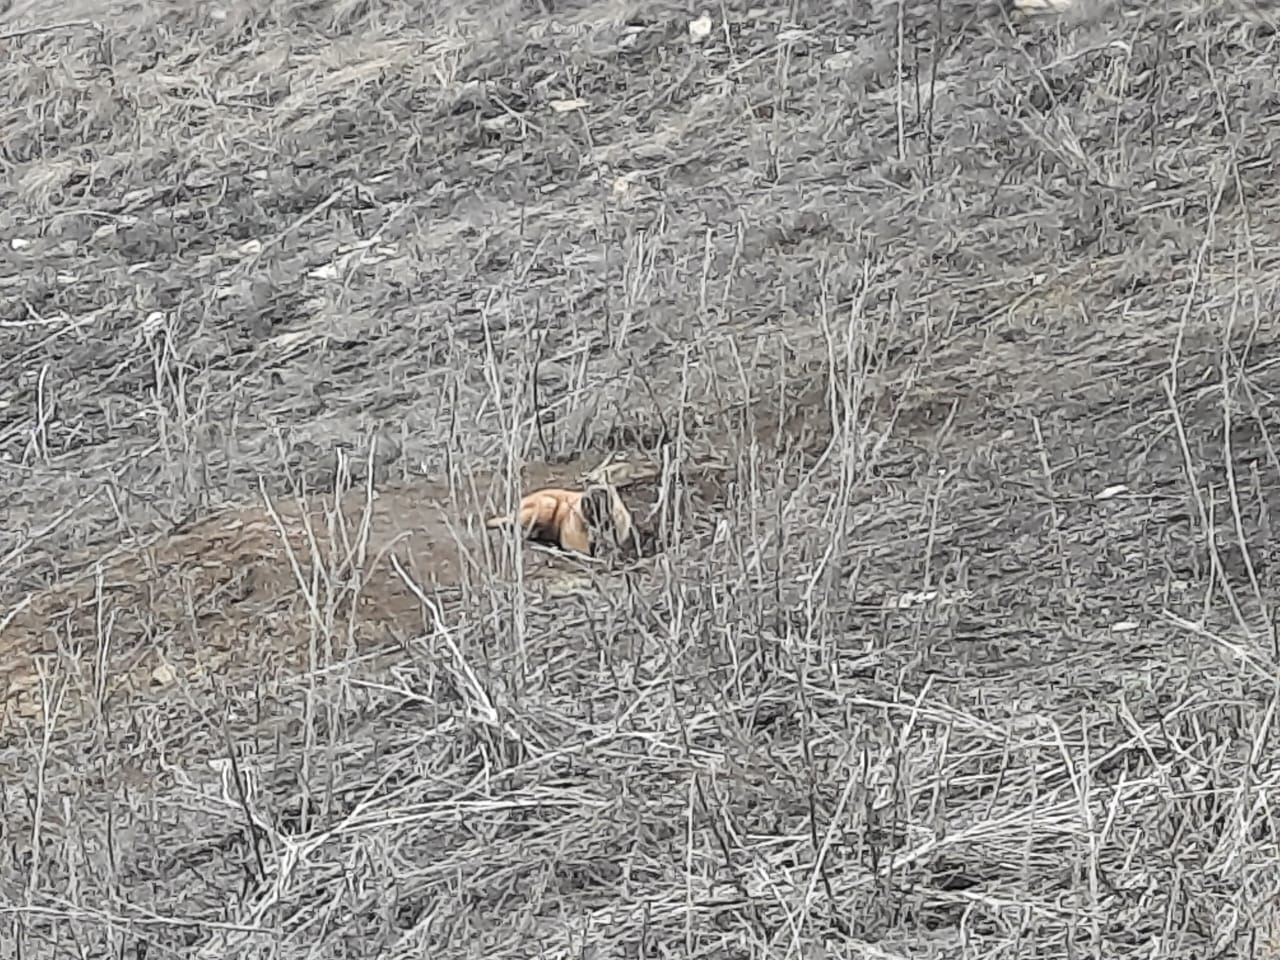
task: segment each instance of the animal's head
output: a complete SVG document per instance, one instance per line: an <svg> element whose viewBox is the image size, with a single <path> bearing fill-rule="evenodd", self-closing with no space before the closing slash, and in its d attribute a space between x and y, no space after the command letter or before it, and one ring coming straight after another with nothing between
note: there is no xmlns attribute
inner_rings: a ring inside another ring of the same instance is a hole
<svg viewBox="0 0 1280 960"><path fill-rule="evenodd" d="M599 484L588 487L584 492L578 507L590 534L592 553L599 556L637 548L635 524L630 511L623 502L616 489L611 484Z"/></svg>

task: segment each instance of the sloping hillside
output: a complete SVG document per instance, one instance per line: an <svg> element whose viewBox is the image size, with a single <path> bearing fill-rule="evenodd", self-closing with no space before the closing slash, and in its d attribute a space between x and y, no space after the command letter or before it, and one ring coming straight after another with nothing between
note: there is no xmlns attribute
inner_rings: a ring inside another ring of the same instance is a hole
<svg viewBox="0 0 1280 960"><path fill-rule="evenodd" d="M0 958L335 958L1131 958L1280 957L1276 720L1280 386L1280 96L1275 11L1262 5L1085 3L1041 16L992 4L509 1L491 6L375 0L108 3L0 2ZM532 482L620 453L654 463L655 549L624 565L571 560L485 534L475 522Z"/></svg>

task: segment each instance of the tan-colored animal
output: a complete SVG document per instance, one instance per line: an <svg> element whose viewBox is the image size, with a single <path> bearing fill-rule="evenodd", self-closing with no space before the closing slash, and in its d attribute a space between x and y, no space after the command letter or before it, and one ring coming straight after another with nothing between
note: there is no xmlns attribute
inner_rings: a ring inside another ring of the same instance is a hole
<svg viewBox="0 0 1280 960"><path fill-rule="evenodd" d="M514 515L502 515L490 518L485 525L490 528L500 528L516 523L529 539L558 544L564 549L590 554L590 534L581 507L583 492L557 488L545 488L530 493L523 497Z"/></svg>
<svg viewBox="0 0 1280 960"><path fill-rule="evenodd" d="M634 535L631 514L611 485L597 485L581 491L558 488L545 488L534 491L523 497L514 515L500 515L486 520L486 527L495 529L517 524L529 539L557 544L563 549L590 556L596 555L596 547L611 540L618 546Z"/></svg>

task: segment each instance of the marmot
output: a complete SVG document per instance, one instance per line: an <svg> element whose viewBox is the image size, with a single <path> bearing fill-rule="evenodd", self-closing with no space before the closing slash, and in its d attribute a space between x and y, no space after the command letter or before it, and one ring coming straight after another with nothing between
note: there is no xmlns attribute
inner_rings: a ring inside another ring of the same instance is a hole
<svg viewBox="0 0 1280 960"><path fill-rule="evenodd" d="M582 492L560 488L545 488L534 491L523 497L514 515L500 515L486 520L486 527L493 529L517 524L529 539L557 544L563 549L591 556L597 555L597 547L609 544L620 546L635 536L630 512L611 485L595 485Z"/></svg>

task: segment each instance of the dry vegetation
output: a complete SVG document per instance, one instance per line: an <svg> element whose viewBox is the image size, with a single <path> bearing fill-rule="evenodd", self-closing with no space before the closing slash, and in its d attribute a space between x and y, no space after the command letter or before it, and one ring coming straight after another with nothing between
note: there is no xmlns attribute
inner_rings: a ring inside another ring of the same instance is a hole
<svg viewBox="0 0 1280 960"><path fill-rule="evenodd" d="M1279 504L1280 101L1273 10L1184 0L1147 6L1094 2L1045 18L960 2L718 2L691 36L696 7L638 0L463 4L368 0L108 3L0 1L0 846L0 958L163 958L1133 958L1280 957L1275 519ZM653 460L656 539L645 557L601 564L555 557L481 530L476 519L538 477L580 470L617 451Z"/></svg>

